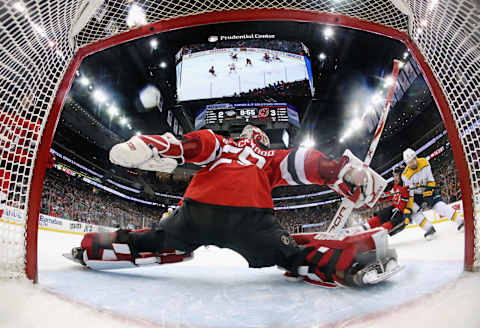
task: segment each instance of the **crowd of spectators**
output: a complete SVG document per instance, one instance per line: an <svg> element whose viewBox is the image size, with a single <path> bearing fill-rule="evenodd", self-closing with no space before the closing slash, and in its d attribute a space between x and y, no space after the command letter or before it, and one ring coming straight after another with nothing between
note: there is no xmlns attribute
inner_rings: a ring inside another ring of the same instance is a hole
<svg viewBox="0 0 480 328"><path fill-rule="evenodd" d="M41 204L41 213L70 220L106 226L117 226L125 228L130 225L137 227L151 226L152 223L158 221L167 208L162 207L149 206L139 203L126 200L111 193L104 191L84 182L80 178L71 176L54 169L48 169L44 183Z"/></svg>
<svg viewBox="0 0 480 328"><path fill-rule="evenodd" d="M178 199L172 199L173 203L167 204L163 207L148 206L121 198L88 184L77 177L70 176L61 171L54 169L48 169L46 177L42 197L41 212L49 215L77 221L109 226L118 226L125 227L130 224L140 227L149 226L153 223L158 221L166 210L166 206L177 203ZM323 205L291 209L276 210L275 214L284 228L293 233L303 231L302 225L309 224L320 224L318 230L324 229L333 218L340 202L333 202ZM461 199L458 177L453 161L451 151L447 150L430 160L435 178L443 198L446 202L451 202ZM175 176L168 174L158 174L154 179L149 175L143 177L150 183L171 186L171 190L182 194L191 179L191 175ZM291 195L289 191L293 191L297 195L313 193L325 190L325 187L313 185L298 187L284 187L276 188L272 193L274 197L283 197ZM301 198L283 199L275 201L275 207L292 206L325 200L325 195ZM379 202L374 209L364 209L356 210L354 214L355 218L367 218L372 216L375 211L390 205L388 202Z"/></svg>
<svg viewBox="0 0 480 328"><path fill-rule="evenodd" d="M310 88L309 81L306 79L299 81L289 82L279 81L269 85L264 88L258 88L251 90L247 92L235 93L233 97L247 98L254 97L256 98L261 97L275 97L282 96L280 97L293 96L309 96Z"/></svg>
<svg viewBox="0 0 480 328"><path fill-rule="evenodd" d="M459 184L458 173L453 160L453 156L451 151L447 150L430 160L432 168L437 184L441 191L442 198L447 202L453 202L461 199L460 182Z"/></svg>

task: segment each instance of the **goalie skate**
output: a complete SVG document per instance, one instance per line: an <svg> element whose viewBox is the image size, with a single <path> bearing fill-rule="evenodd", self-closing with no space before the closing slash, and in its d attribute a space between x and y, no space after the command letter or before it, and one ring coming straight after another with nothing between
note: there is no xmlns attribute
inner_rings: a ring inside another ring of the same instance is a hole
<svg viewBox="0 0 480 328"><path fill-rule="evenodd" d="M355 263L346 275L352 274L347 279L351 280L355 285L360 287L368 285L376 284L390 278L402 270L403 270L404 266L399 265L397 261L396 252L393 250L389 250L389 256L382 259L366 265L361 263L362 261ZM364 267L362 268L358 270L359 267Z"/></svg>

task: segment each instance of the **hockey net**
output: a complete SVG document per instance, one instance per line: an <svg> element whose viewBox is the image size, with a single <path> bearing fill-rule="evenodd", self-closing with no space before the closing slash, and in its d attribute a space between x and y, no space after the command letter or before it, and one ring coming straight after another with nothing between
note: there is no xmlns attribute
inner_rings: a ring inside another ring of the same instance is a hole
<svg viewBox="0 0 480 328"><path fill-rule="evenodd" d="M419 63L440 109L449 135L461 183L466 221L465 268L469 270L480 265L480 195L480 138L478 109L480 104L480 54L478 28L479 7L476 0L455 1L451 0L353 0L335 1L329 0L307 1L288 0L210 1L176 0L126 0L70 1L58 0L42 1L30 0L14 1L0 3L0 184L2 195L0 199L3 215L0 221L0 278L23 277L36 280L36 251L38 222L41 191L48 153L64 99L82 58L89 54L125 41L171 29L203 24L252 20L291 20L333 24L380 33L403 41ZM145 16L140 19L132 15L132 5L144 12Z"/></svg>

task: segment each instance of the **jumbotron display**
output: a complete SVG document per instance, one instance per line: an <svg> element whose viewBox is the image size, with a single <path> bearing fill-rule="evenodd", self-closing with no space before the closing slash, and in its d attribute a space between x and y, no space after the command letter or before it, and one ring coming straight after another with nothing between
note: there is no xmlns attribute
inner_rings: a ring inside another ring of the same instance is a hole
<svg viewBox="0 0 480 328"><path fill-rule="evenodd" d="M289 94L296 95L311 96L313 92L312 76L309 55L309 50L303 43L296 41L266 40L243 40L241 41L222 41L217 43L197 44L183 47L176 55L177 87L178 101L184 101L228 97L275 95Z"/></svg>

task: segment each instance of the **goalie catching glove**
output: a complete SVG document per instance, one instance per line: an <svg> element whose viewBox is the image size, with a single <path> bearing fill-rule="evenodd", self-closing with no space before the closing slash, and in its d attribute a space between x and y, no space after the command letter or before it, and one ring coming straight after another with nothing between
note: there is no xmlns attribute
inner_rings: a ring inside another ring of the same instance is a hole
<svg viewBox="0 0 480 328"><path fill-rule="evenodd" d="M135 136L126 142L115 145L110 151L109 157L111 162L117 165L129 168L136 168L144 170L171 173L178 165L184 164L184 155L182 142L170 133L166 133L162 135L145 135Z"/></svg>

